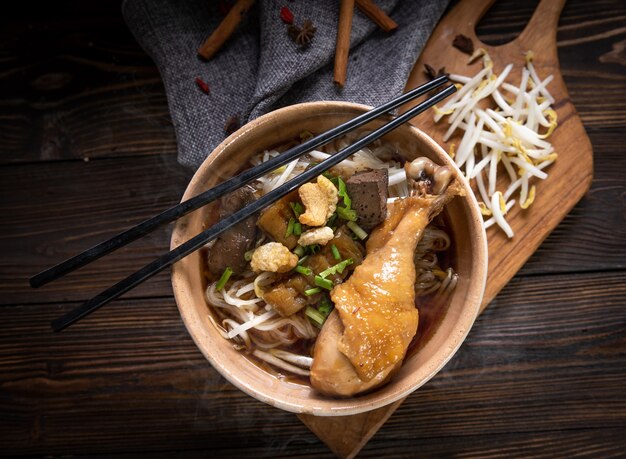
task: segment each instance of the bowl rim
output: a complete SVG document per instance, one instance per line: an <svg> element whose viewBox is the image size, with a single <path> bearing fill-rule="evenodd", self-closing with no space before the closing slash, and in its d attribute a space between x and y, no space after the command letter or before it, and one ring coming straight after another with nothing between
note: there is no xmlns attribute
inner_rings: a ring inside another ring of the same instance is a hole
<svg viewBox="0 0 626 459"><path fill-rule="evenodd" d="M470 306L466 304L464 308L468 313L463 315L446 341L447 349L443 358L430 368L430 371L416 381L406 385L405 389L384 395L384 387L373 391L372 395L381 392L380 396L373 399L368 397L366 403L328 409L320 407L313 407L282 400L278 397L272 396L271 392L252 387L215 360L209 349L203 344L192 320L183 310L183 288L179 285L181 274L181 264L175 263L172 268L171 281L177 307L186 329L197 347L213 367L219 373L237 388L258 400L273 406L290 412L320 416L352 415L377 409L391 404L405 397L426 383L445 366L456 353L469 333L479 313L486 286L488 257L486 232L482 223L482 218L476 198L467 180L442 147L423 131L409 123L405 123L398 129L408 129L448 164L453 167L465 191L471 220L481 222L480 226L470 222L470 226L477 229L477 252L471 266L476 269L476 276L468 288L467 296L475 299ZM334 113L349 112L363 112L373 108L363 104L338 101L316 101L293 105L270 112L248 123L225 139L211 152L194 173L180 201L190 199L193 195L190 190L200 185L200 177L205 175L214 158L223 152L227 147L250 131L278 116L295 117L311 111L327 110ZM183 220L178 220L172 232L171 249L176 248L176 236L184 231ZM341 405L344 400L355 400L354 398L336 399L328 397Z"/></svg>

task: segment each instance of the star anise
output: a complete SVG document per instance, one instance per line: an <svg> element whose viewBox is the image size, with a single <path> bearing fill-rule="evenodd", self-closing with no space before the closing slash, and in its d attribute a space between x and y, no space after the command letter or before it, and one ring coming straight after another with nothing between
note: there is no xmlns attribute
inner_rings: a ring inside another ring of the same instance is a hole
<svg viewBox="0 0 626 459"><path fill-rule="evenodd" d="M424 64L424 72L429 79L432 80L436 78L447 74L445 67L442 67L437 71L431 66L428 64Z"/></svg>
<svg viewBox="0 0 626 459"><path fill-rule="evenodd" d="M425 62L424 67L424 72L429 80L433 80L439 77L444 75L448 75L448 74L443 66L437 71L431 66ZM443 87L439 87L434 89L429 92L429 96L432 96L443 90Z"/></svg>
<svg viewBox="0 0 626 459"><path fill-rule="evenodd" d="M288 27L288 34L291 39L300 47L304 47L308 46L311 42L316 32L316 28L311 21L307 19L303 23L301 28L293 24Z"/></svg>
<svg viewBox="0 0 626 459"><path fill-rule="evenodd" d="M453 42L453 46L465 53L469 55L472 55L474 51L474 45L472 41L469 37L459 34L454 38Z"/></svg>

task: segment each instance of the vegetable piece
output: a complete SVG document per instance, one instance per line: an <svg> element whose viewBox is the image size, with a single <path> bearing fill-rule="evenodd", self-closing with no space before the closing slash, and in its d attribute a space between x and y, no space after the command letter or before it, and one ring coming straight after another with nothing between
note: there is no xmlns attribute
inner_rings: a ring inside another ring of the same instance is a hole
<svg viewBox="0 0 626 459"><path fill-rule="evenodd" d="M305 290L305 295L310 296L321 292L321 290L319 287L315 287L310 289Z"/></svg>
<svg viewBox="0 0 626 459"><path fill-rule="evenodd" d="M317 308L318 312L326 318L327 318L329 314L330 314L333 308L333 306L332 302L328 299L326 294L320 302Z"/></svg>
<svg viewBox="0 0 626 459"><path fill-rule="evenodd" d="M341 274L347 266L353 263L353 260L350 258L342 261L331 267L330 267L323 271L319 273L319 276L324 279L330 275L333 275L337 273Z"/></svg>
<svg viewBox="0 0 626 459"><path fill-rule="evenodd" d="M305 248L299 245L294 249L294 254L295 254L299 257L303 257L303 256L305 253Z"/></svg>
<svg viewBox="0 0 626 459"><path fill-rule="evenodd" d="M350 221L356 221L358 217L357 213L356 211L352 209L348 209L341 207L337 207L336 212L339 217L345 220Z"/></svg>
<svg viewBox="0 0 626 459"><path fill-rule="evenodd" d="M302 233L302 227L300 222L295 222L294 225L293 230L293 234L297 236L300 236Z"/></svg>
<svg viewBox="0 0 626 459"><path fill-rule="evenodd" d="M306 276L308 276L312 274L312 270L310 268L299 265L297 267L296 265L295 271Z"/></svg>
<svg viewBox="0 0 626 459"><path fill-rule="evenodd" d="M290 237L293 233L294 235L294 228L295 220L293 217L289 219L289 220L285 234L285 239Z"/></svg>
<svg viewBox="0 0 626 459"><path fill-rule="evenodd" d="M333 256L334 259L336 260L340 260L341 258L341 256L335 244L331 244L331 249Z"/></svg>
<svg viewBox="0 0 626 459"><path fill-rule="evenodd" d="M514 206L516 199L509 199L519 190L518 203L523 210L529 207L535 199L538 190L531 180L545 180L548 175L543 170L557 159L552 145L546 140L557 126L556 113L550 106L555 101L546 88L553 78L551 74L542 81L537 74L532 61L533 54L530 50L526 55L526 64L521 73L520 84L515 86L504 81L513 68L512 64L507 65L498 76L494 73L492 60L484 49L477 49L473 57L483 57L483 69L472 77L450 74L450 80L462 83L457 91L442 107L435 110L435 122L448 115L450 125L444 137L445 142L459 129L463 132L454 159L467 178L475 180L479 205L485 220L484 225L486 229L495 223L511 238L514 234L505 217L506 211ZM509 177L506 190L498 190L497 185L507 182L500 180L501 170ZM487 104L494 108L482 109Z"/></svg>
<svg viewBox="0 0 626 459"><path fill-rule="evenodd" d="M309 305L305 310L305 315L317 326L321 328L326 318L326 317L319 312L319 311Z"/></svg>
<svg viewBox="0 0 626 459"><path fill-rule="evenodd" d="M352 205L352 202L350 197L347 191L346 184L342 179L341 177L337 177L338 196L343 199L344 205L346 209L350 209Z"/></svg>
<svg viewBox="0 0 626 459"><path fill-rule="evenodd" d="M316 285L320 287L325 289L330 290L333 288L333 282L318 275L314 277L314 280Z"/></svg>
<svg viewBox="0 0 626 459"><path fill-rule="evenodd" d="M222 274L215 287L217 291L221 291L222 290L233 273L232 269L229 267L227 267Z"/></svg>
<svg viewBox="0 0 626 459"><path fill-rule="evenodd" d="M298 202L290 202L289 204L295 216L295 218L299 218L299 216L303 213L304 209L302 205Z"/></svg>
<svg viewBox="0 0 626 459"><path fill-rule="evenodd" d="M354 222L350 221L351 222L347 222L347 225L359 239L363 240L367 238L368 235L366 231L365 231L358 225Z"/></svg>

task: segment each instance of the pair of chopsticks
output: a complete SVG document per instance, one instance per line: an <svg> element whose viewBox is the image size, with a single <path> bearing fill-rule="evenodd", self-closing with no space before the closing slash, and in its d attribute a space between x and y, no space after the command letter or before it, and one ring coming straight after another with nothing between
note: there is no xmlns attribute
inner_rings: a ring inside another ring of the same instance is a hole
<svg viewBox="0 0 626 459"><path fill-rule="evenodd" d="M156 216L30 278L30 285L36 288L55 280L141 237L161 225L175 220L316 148L327 143L424 94L448 82L447 76L441 76L353 119L308 140L299 145L204 192L167 210ZM225 218L206 230L150 263L139 270L51 323L53 330L60 331L120 296L189 254L197 250L226 230L301 186L347 158L354 153L436 104L456 91L455 85L450 85L441 91L335 154L261 197L249 205Z"/></svg>

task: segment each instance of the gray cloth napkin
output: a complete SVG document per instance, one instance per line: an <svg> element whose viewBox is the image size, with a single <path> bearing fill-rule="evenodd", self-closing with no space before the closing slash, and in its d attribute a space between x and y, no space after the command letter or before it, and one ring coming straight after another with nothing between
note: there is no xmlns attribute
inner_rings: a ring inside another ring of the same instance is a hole
<svg viewBox="0 0 626 459"><path fill-rule="evenodd" d="M278 108L301 102L321 100L339 100L378 105L402 93L409 74L426 40L443 12L449 0L376 0L377 4L400 25L396 31L386 34L356 8L352 26L351 45L346 84L342 89L333 85L333 68L339 5L338 0L292 1L260 0L246 15L237 30L210 62L201 61L196 54L199 46L224 18L218 2L206 0L125 0L122 9L126 22L140 44L156 63L163 78L178 144L179 162L195 169L226 136L225 125L234 115L243 123ZM286 5L293 13L296 26L310 18L317 30L311 44L301 49L287 36L287 26L280 18L280 8ZM208 95L202 92L195 82L198 76L211 87Z"/></svg>

